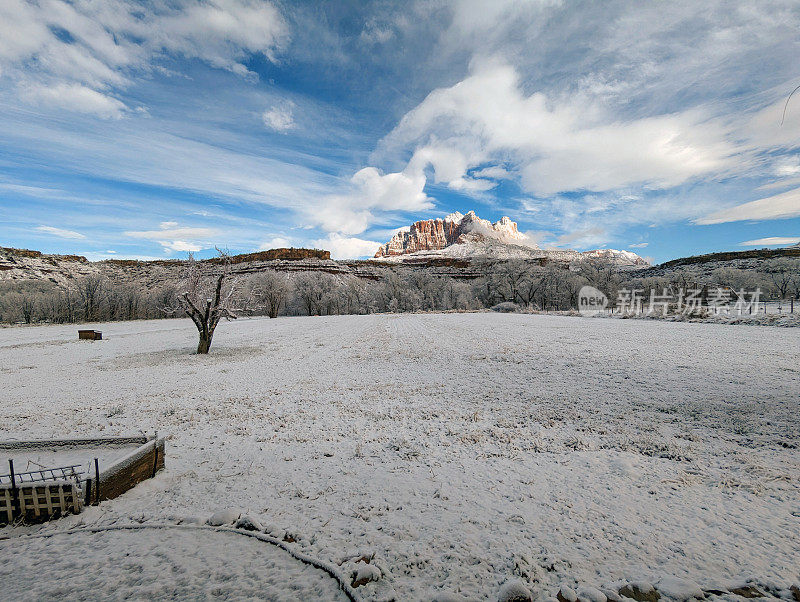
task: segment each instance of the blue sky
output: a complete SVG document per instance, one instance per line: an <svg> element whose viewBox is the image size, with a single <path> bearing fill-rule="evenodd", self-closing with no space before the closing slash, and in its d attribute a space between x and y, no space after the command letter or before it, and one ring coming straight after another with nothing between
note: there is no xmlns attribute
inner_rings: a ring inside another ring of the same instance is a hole
<svg viewBox="0 0 800 602"><path fill-rule="evenodd" d="M5 0L0 8L0 245L103 257L184 257L189 250L208 256L216 245L238 253L279 246L316 246L342 258L368 256L398 228L415 220L471 210L492 221L507 214L541 246L630 249L656 261L705 252L800 242L800 92L791 99L781 124L786 97L800 82L800 4L794 1L676 3L519 1L329 2L62 0Z"/></svg>

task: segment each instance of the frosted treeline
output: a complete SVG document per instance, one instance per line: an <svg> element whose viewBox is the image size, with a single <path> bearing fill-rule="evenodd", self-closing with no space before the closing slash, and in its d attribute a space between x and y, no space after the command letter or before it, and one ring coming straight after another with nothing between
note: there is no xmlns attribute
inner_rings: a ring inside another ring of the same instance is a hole
<svg viewBox="0 0 800 602"><path fill-rule="evenodd" d="M613 300L621 288L643 289L646 297L651 290L723 286L736 290L761 288L763 299L800 298L800 259L775 259L761 262L760 267L743 269L724 267L706 273L694 266L686 266L659 277L641 277L639 271L622 271L611 263L595 260L569 265L552 263L545 265L523 260L475 264L468 277L455 278L422 268L398 267L386 270L382 278L373 280L321 271L285 272L270 270L244 276L232 276L228 285L234 287L237 309L242 314L271 316L357 314L420 311L477 310L511 302L525 309L563 311L577 308L577 291L585 284L596 286ZM149 289L132 283L119 284L101 275L80 278L67 287L44 281L9 281L0 283L0 323L76 322L151 319L175 316L176 300L183 290L181 281Z"/></svg>

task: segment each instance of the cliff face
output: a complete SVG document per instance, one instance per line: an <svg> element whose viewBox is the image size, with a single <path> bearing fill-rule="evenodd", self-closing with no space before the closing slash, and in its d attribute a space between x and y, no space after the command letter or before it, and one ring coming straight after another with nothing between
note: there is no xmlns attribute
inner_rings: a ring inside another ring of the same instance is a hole
<svg viewBox="0 0 800 602"><path fill-rule="evenodd" d="M82 256L44 254L38 251L0 247L0 282L18 280L48 281L63 287L68 287L77 280L91 276L100 276L118 284L132 284L147 287L179 282L182 277L185 262L178 259L150 260L146 261L110 259L92 262ZM246 274L271 269L282 271L325 271L337 273L348 271L330 259L330 253L324 250L296 248L281 248L229 257L235 274ZM213 269L219 258L212 258L199 261L201 268Z"/></svg>
<svg viewBox="0 0 800 602"><path fill-rule="evenodd" d="M96 274L98 270L97 266L88 261L85 257L76 255L48 255L37 251L4 247L0 247L0 280L48 280L57 284L62 284L72 279Z"/></svg>
<svg viewBox="0 0 800 602"><path fill-rule="evenodd" d="M419 221L394 235L390 241L380 247L375 254L375 258L408 254L423 251L440 250L454 244L461 244L487 239L493 239L512 244L519 244L527 238L518 232L516 223L505 217L494 223L479 218L473 211L465 215L457 212L443 218Z"/></svg>

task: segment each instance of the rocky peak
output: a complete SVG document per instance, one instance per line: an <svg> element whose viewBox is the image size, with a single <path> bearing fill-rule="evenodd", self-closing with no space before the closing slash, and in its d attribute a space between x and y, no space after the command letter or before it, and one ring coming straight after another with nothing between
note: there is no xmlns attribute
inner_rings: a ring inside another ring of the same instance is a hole
<svg viewBox="0 0 800 602"><path fill-rule="evenodd" d="M451 245L492 239L511 244L519 244L526 240L526 236L518 232L516 223L505 216L495 223L482 219L472 210L465 215L455 211L446 217L419 221L406 228L399 230L390 241L380 247L375 254L375 258L408 254L420 251L430 251L443 249Z"/></svg>

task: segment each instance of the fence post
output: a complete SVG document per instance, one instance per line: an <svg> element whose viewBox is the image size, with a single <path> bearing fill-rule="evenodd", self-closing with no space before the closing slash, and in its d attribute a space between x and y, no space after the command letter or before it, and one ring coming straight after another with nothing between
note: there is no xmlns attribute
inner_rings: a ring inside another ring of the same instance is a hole
<svg viewBox="0 0 800 602"><path fill-rule="evenodd" d="M96 494L95 505L99 505L100 501L100 488L99 467L99 463L97 458L95 458L94 461L95 470L96 486L95 485L96 490Z"/></svg>
<svg viewBox="0 0 800 602"><path fill-rule="evenodd" d="M9 459L9 463L10 477L12 488L12 499L11 503L12 507L12 520L17 516L18 512L19 503L18 502L18 493L16 483L14 468L13 459Z"/></svg>
<svg viewBox="0 0 800 602"><path fill-rule="evenodd" d="M154 441L154 461L153 466L152 477L155 477L157 472L158 456L158 448L157 437Z"/></svg>
<svg viewBox="0 0 800 602"><path fill-rule="evenodd" d="M794 297L791 297L790 300L790 313L794 313Z"/></svg>
<svg viewBox="0 0 800 602"><path fill-rule="evenodd" d="M85 488L85 499L84 506L89 507L92 503L92 499L91 499L93 483L91 478L87 478L85 482L86 483Z"/></svg>

